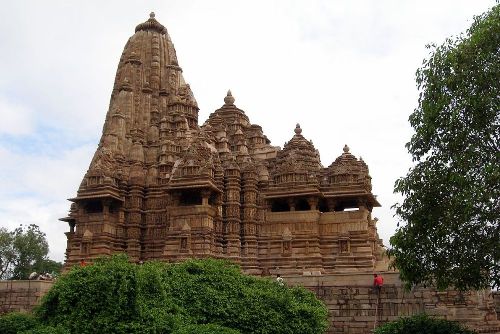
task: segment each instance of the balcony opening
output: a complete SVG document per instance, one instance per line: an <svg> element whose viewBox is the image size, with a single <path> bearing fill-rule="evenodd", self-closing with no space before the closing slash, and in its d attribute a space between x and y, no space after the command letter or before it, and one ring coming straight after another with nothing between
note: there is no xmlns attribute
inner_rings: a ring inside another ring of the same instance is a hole
<svg viewBox="0 0 500 334"><path fill-rule="evenodd" d="M183 206L200 205L202 204L202 197L199 191L194 191L190 190L188 191L183 191L180 196L179 201L179 205Z"/></svg>
<svg viewBox="0 0 500 334"><path fill-rule="evenodd" d="M328 205L325 199L323 198L319 200L318 207L320 212L328 212L329 210Z"/></svg>
<svg viewBox="0 0 500 334"><path fill-rule="evenodd" d="M271 211L274 212L283 212L290 211L290 207L287 201L286 200L278 199L273 201Z"/></svg>
<svg viewBox="0 0 500 334"><path fill-rule="evenodd" d="M299 199L296 203L296 210L299 211L306 211L310 210L310 206L306 199Z"/></svg>
<svg viewBox="0 0 500 334"><path fill-rule="evenodd" d="M351 201L344 201L337 203L337 205L335 207L335 211L352 211L359 210L359 207L357 201L353 200L349 200Z"/></svg>
<svg viewBox="0 0 500 334"><path fill-rule="evenodd" d="M103 207L101 201L89 201L85 206L85 212L88 213L102 213L103 211Z"/></svg>

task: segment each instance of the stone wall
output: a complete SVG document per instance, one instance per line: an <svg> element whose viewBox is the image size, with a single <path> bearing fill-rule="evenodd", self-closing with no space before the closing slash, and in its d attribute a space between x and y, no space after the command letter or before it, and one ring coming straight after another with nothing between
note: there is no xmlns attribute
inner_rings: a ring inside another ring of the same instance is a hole
<svg viewBox="0 0 500 334"><path fill-rule="evenodd" d="M497 317L492 293L485 291L461 292L450 290L441 292L427 288L415 288L410 291L405 291L396 273L383 273L385 283L379 296L372 286L373 277L371 273L364 273L322 276L306 272L304 276L285 277L286 282L291 285L302 285L313 291L318 297L324 301L329 310L329 320L331 324L327 334L337 334L341 333L358 334L369 333L378 325L395 320L402 316L409 316L424 312L428 314L451 320L456 320L483 334L489 334L500 333L500 322Z"/></svg>
<svg viewBox="0 0 500 334"><path fill-rule="evenodd" d="M496 309L499 314L499 319L500 317L500 291L495 291L494 293L493 291L493 296L494 304Z"/></svg>
<svg viewBox="0 0 500 334"><path fill-rule="evenodd" d="M0 314L16 311L21 312L28 312L32 310L34 306L38 305L43 295L53 286L53 281L31 280L20 280L18 281L0 281Z"/></svg>
<svg viewBox="0 0 500 334"><path fill-rule="evenodd" d="M327 334L369 334L375 326L397 319L402 316L408 316L424 312L450 320L456 320L461 322L483 334L500 334L500 324L495 309L500 310L500 292L493 293L485 291L461 293L453 290L441 292L425 288L415 288L410 291L405 291L396 273L383 273L385 283L379 297L371 284L373 278L370 273L343 274L322 276L318 273L305 272L303 276L285 276L285 280L288 285L302 285L311 290L324 301L329 310L329 320L331 324ZM13 311L29 312L40 302L41 298L51 287L54 282L48 281L0 281L0 314Z"/></svg>

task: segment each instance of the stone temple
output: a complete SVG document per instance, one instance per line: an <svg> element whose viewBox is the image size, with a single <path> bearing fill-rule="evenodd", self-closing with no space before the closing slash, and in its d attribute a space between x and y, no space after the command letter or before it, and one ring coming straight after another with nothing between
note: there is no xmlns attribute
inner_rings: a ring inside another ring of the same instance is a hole
<svg viewBox="0 0 500 334"><path fill-rule="evenodd" d="M170 261L206 257L227 259L239 264L246 273L257 275L283 275L288 284L300 284L314 291L327 304L330 314L330 333L368 333L379 323L422 312L463 322L483 333L500 333L500 325L495 308L500 308L500 295L494 297L490 291L473 292L441 291L420 287L405 291L397 273L388 269L388 261L376 228L377 219L372 217L372 209L380 205L373 194L368 167L364 161L355 157L345 145L338 158L326 167L321 164L319 153L298 124L283 148L273 146L260 125L250 123L250 117L236 105L230 90L223 99L224 104L199 126L198 106L190 87L184 80L174 47L165 27L158 22L152 13L150 18L136 27L135 33L127 42L120 59L99 145L71 205L69 215L61 219L70 225L67 235L66 267L115 253L125 253L135 262L151 260ZM378 296L371 287L373 271L382 272L386 283Z"/></svg>
<svg viewBox="0 0 500 334"><path fill-rule="evenodd" d="M184 80L174 47L165 27L158 22L152 13L150 19L136 27L135 33L128 41L121 56L100 142L71 206L70 215L62 220L69 222L67 265L118 252L125 252L135 262L155 259L174 261L189 257L211 257L231 259L251 274L267 274L278 269L283 273L318 271L324 273L355 270L372 271L381 259L382 248L370 211L379 204L371 191L371 180L366 163L352 155L346 145L341 155L327 167L322 166L319 153L298 124L282 149L271 145L261 126L252 124L247 114L235 105L235 99L229 90L221 108L213 112L203 125L199 126L198 106L189 85Z"/></svg>

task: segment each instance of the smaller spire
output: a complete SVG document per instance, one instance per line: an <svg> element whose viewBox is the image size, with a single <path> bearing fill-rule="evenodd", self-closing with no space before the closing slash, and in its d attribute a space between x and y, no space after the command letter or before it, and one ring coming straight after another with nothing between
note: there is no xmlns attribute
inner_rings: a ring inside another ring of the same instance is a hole
<svg viewBox="0 0 500 334"><path fill-rule="evenodd" d="M343 149L344 153L349 153L349 149L350 150L348 146L347 145L346 143Z"/></svg>
<svg viewBox="0 0 500 334"><path fill-rule="evenodd" d="M300 135L302 131L302 130L299 123L297 123L294 131L296 135Z"/></svg>
<svg viewBox="0 0 500 334"><path fill-rule="evenodd" d="M150 19L155 19L155 13L153 12L151 12L149 16L150 16Z"/></svg>
<svg viewBox="0 0 500 334"><path fill-rule="evenodd" d="M224 99L225 105L234 105L235 99L232 95L232 94L230 90L228 90L227 95Z"/></svg>

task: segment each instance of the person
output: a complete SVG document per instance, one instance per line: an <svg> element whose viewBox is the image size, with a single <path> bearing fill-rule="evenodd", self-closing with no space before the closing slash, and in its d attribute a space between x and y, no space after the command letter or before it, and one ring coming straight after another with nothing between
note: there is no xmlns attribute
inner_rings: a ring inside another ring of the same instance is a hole
<svg viewBox="0 0 500 334"><path fill-rule="evenodd" d="M284 286L284 281L282 277L281 278L280 274L277 274L276 281L279 284L277 285Z"/></svg>
<svg viewBox="0 0 500 334"><path fill-rule="evenodd" d="M81 259L80 263L80 267L85 267L87 265L84 259Z"/></svg>
<svg viewBox="0 0 500 334"><path fill-rule="evenodd" d="M374 275L374 279L373 284L378 294L379 293L380 293L381 288L383 285L383 278L382 276L375 273Z"/></svg>

